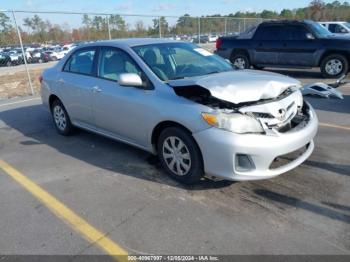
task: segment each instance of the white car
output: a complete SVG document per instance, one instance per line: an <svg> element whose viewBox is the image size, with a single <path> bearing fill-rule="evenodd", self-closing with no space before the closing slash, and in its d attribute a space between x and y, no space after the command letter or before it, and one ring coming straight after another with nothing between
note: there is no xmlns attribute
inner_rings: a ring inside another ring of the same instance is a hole
<svg viewBox="0 0 350 262"><path fill-rule="evenodd" d="M346 34L350 36L350 24L349 22L339 21L335 21L331 22L320 22L320 24L327 28L330 32L337 35L341 34L342 35L346 35Z"/></svg>
<svg viewBox="0 0 350 262"><path fill-rule="evenodd" d="M218 35L210 35L208 36L209 42L216 42L217 38L218 40Z"/></svg>

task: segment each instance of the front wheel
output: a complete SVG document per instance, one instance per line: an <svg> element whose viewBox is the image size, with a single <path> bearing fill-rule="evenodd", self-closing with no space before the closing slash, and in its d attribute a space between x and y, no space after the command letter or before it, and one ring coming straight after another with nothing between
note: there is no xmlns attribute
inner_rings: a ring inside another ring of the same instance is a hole
<svg viewBox="0 0 350 262"><path fill-rule="evenodd" d="M72 133L73 129L69 116L66 110L63 105L59 100L55 100L52 104L51 111L55 126L59 134L66 136L70 135Z"/></svg>
<svg viewBox="0 0 350 262"><path fill-rule="evenodd" d="M204 174L203 162L200 150L193 138L186 130L176 127L169 127L162 131L159 137L157 145L159 158L162 166L167 172L170 177L184 184L194 184L200 181Z"/></svg>
<svg viewBox="0 0 350 262"><path fill-rule="evenodd" d="M349 69L349 65L347 59L342 55L336 54L334 55L330 55L323 59L321 63L321 72L324 78L338 78L343 75L347 73Z"/></svg>
<svg viewBox="0 0 350 262"><path fill-rule="evenodd" d="M245 54L234 54L231 59L231 63L238 69L249 69L250 67L250 62L248 56Z"/></svg>

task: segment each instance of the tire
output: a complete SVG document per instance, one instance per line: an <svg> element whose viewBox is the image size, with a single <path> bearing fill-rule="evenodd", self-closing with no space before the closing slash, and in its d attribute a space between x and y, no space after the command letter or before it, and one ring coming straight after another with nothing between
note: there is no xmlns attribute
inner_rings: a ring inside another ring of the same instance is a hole
<svg viewBox="0 0 350 262"><path fill-rule="evenodd" d="M8 67L12 66L12 62L11 61L7 61L6 64L7 68Z"/></svg>
<svg viewBox="0 0 350 262"><path fill-rule="evenodd" d="M233 65L238 69L249 69L250 67L250 62L249 58L246 54L240 53L236 54L233 54L230 60Z"/></svg>
<svg viewBox="0 0 350 262"><path fill-rule="evenodd" d="M163 130L160 135L157 142L158 154L159 159L162 166L169 176L181 183L189 185L194 184L200 181L204 174L203 162L200 150L190 133L183 129L178 127L170 127Z"/></svg>
<svg viewBox="0 0 350 262"><path fill-rule="evenodd" d="M349 71L349 63L345 56L338 54L334 54L326 57L322 60L320 68L321 68L321 72L324 78L338 78L345 74Z"/></svg>
<svg viewBox="0 0 350 262"><path fill-rule="evenodd" d="M51 110L51 112L54 124L58 133L64 136L67 136L73 133L74 128L71 123L69 116L65 108L61 102L62 101L56 100L52 103Z"/></svg>

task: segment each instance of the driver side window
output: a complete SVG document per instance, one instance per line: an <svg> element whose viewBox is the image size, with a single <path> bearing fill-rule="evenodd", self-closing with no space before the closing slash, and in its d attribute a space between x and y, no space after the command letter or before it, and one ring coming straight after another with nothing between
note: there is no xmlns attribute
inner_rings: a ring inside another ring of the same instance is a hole
<svg viewBox="0 0 350 262"><path fill-rule="evenodd" d="M119 49L113 48L102 48L100 52L98 74L98 76L105 79L114 81L118 81L120 74L127 73L135 73L141 76L142 74L140 69L131 57L125 52Z"/></svg>

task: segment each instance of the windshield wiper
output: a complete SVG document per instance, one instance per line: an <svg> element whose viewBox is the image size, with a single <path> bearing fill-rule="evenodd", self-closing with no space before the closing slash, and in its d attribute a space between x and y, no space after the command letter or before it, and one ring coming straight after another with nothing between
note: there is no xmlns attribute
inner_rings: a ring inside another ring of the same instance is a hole
<svg viewBox="0 0 350 262"><path fill-rule="evenodd" d="M214 74L224 72L222 71L214 71L204 74L205 75Z"/></svg>
<svg viewBox="0 0 350 262"><path fill-rule="evenodd" d="M182 76L178 76L170 79L168 80L176 80L188 78L189 77Z"/></svg>

